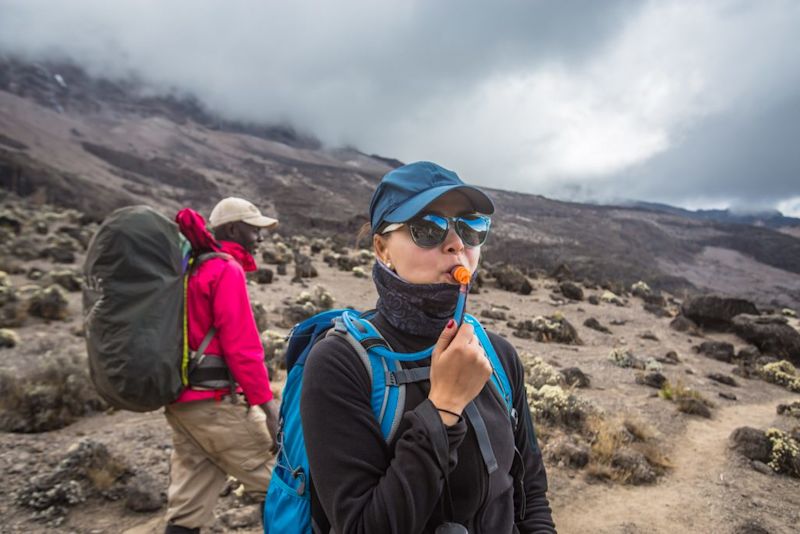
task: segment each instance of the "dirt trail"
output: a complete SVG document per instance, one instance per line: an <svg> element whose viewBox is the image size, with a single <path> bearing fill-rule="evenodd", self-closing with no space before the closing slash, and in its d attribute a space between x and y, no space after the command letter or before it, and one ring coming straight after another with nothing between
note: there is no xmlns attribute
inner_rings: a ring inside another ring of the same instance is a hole
<svg viewBox="0 0 800 534"><path fill-rule="evenodd" d="M732 525L723 525L724 508L733 490L729 484L733 468L728 464L728 438L735 428L745 425L760 428L768 428L776 418L776 404L792 402L796 397L777 398L758 404L728 406L716 410L711 420L693 418L688 424L684 435L675 440L670 456L674 469L656 485L648 487L589 485L571 498L571 503L561 509L555 518L560 533L596 532L655 533L693 532L702 533L730 532Z"/></svg>

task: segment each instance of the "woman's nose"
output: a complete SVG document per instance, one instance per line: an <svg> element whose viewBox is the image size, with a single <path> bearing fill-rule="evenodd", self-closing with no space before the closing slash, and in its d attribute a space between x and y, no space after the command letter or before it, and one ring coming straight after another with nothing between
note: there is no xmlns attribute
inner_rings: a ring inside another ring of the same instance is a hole
<svg viewBox="0 0 800 534"><path fill-rule="evenodd" d="M444 248L447 253L459 253L463 251L465 247L461 239L457 234L453 228L450 228L443 244Z"/></svg>

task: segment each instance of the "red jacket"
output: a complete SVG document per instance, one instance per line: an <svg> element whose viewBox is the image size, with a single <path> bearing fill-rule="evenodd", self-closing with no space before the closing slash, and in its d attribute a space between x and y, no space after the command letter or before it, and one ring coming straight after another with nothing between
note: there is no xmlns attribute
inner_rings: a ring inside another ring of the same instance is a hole
<svg viewBox="0 0 800 534"><path fill-rule="evenodd" d="M264 362L263 348L250 305L243 265L252 268L254 261L251 255L238 244L230 242L220 242L222 250L234 259L213 258L203 262L189 278L187 299L189 347L196 351L211 326L216 327L217 331L205 354L221 355L250 405L263 404L273 398L268 375ZM175 402L186 402L214 398L228 392L228 388L215 391L200 391L187 388Z"/></svg>

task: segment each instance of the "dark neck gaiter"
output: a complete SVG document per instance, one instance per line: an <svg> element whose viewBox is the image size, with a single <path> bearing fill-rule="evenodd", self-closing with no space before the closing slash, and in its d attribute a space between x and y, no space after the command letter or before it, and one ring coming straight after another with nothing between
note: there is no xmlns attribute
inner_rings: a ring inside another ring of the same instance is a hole
<svg viewBox="0 0 800 534"><path fill-rule="evenodd" d="M379 297L376 307L377 311L394 327L403 332L415 335L434 338L439 336L455 312L459 291L459 285L445 283L427 284L413 284L405 281L379 261L375 262L372 275Z"/></svg>

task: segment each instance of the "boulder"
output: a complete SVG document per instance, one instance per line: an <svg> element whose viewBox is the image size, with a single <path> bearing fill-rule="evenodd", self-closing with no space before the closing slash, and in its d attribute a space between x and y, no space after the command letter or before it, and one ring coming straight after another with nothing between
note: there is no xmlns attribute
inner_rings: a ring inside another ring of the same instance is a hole
<svg viewBox="0 0 800 534"><path fill-rule="evenodd" d="M706 377L714 381L730 386L734 387L738 387L738 384L734 378L726 374L713 372L714 373L707 373Z"/></svg>
<svg viewBox="0 0 800 534"><path fill-rule="evenodd" d="M586 388L590 387L590 379L579 367L569 367L559 371L562 375L566 384L571 387L582 388Z"/></svg>
<svg viewBox="0 0 800 534"><path fill-rule="evenodd" d="M732 362L734 355L734 348L732 344L727 342L711 341L707 341L694 348L695 351L708 357L716 360L728 363Z"/></svg>
<svg viewBox="0 0 800 534"><path fill-rule="evenodd" d="M494 308L489 309L485 309L481 311L480 315L485 318L503 321L507 320L507 316L505 311L500 309Z"/></svg>
<svg viewBox="0 0 800 534"><path fill-rule="evenodd" d="M161 484L158 482L147 472L139 471L132 476L125 486L125 506L130 510L136 512L152 512L158 510L163 506L164 500L161 489Z"/></svg>
<svg viewBox="0 0 800 534"><path fill-rule="evenodd" d="M623 473L625 479L630 483L634 485L647 484L654 482L657 478L657 474L643 453L629 448L623 448L614 452L611 461L611 466L617 470Z"/></svg>
<svg viewBox="0 0 800 534"><path fill-rule="evenodd" d="M652 371L645 373L637 373L635 379L636 383L641 385L645 385L657 389L661 389L662 387L667 381L666 377L661 373L657 371Z"/></svg>
<svg viewBox="0 0 800 534"><path fill-rule="evenodd" d="M516 322L509 322L508 326L514 329L513 335L525 339L534 339L540 342L553 342L566 344L581 345L583 344L574 327L561 315L557 313L551 316L539 316L531 320L527 320Z"/></svg>
<svg viewBox="0 0 800 534"><path fill-rule="evenodd" d="M734 332L743 339L756 346L763 353L787 360L800 366L800 334L792 327L786 323L786 318L781 316L769 316L739 315L732 320Z"/></svg>
<svg viewBox="0 0 800 534"><path fill-rule="evenodd" d="M681 313L699 325L706 328L725 331L731 330L733 317L741 314L758 315L758 308L751 302L744 299L724 297L717 295L701 295L687 298L681 306Z"/></svg>
<svg viewBox="0 0 800 534"><path fill-rule="evenodd" d="M620 307L626 306L624 302L619 296L612 292L607 290L601 295L600 300L606 303L613 304Z"/></svg>
<svg viewBox="0 0 800 534"><path fill-rule="evenodd" d="M566 281L559 283L559 288L562 295L568 299L578 301L582 301L584 298L583 290L577 285L571 282Z"/></svg>
<svg viewBox="0 0 800 534"><path fill-rule="evenodd" d="M512 266L506 265L494 270L492 274L496 280L499 287L506 290L524 295L528 295L532 292L533 288L525 275L520 270Z"/></svg>
<svg viewBox="0 0 800 534"><path fill-rule="evenodd" d="M31 315L51 320L63 320L67 318L68 299L64 290L60 285L51 285L46 288L33 292L30 298L28 311Z"/></svg>
<svg viewBox="0 0 800 534"><path fill-rule="evenodd" d="M695 322L683 315L679 315L670 322L670 327L674 330L696 336L700 334L700 330L698 326Z"/></svg>
<svg viewBox="0 0 800 534"><path fill-rule="evenodd" d="M663 364L672 365L676 365L680 363L680 359L675 351L669 351L663 356L657 357L656 360Z"/></svg>
<svg viewBox="0 0 800 534"><path fill-rule="evenodd" d="M63 270L57 270L49 273L49 277L52 282L60 286L70 292L77 292L82 290L82 280L80 275L76 271L68 269Z"/></svg>
<svg viewBox="0 0 800 534"><path fill-rule="evenodd" d="M697 415L706 418L711 418L711 410L707 402L702 399L691 397L686 397L675 400L679 411L692 415Z"/></svg>
<svg viewBox="0 0 800 534"><path fill-rule="evenodd" d="M258 284L272 284L274 277L274 273L271 269L267 268L258 268L257 270L251 273L248 273L248 279L255 281Z"/></svg>
<svg viewBox="0 0 800 534"><path fill-rule="evenodd" d="M253 301L251 305L252 310L258 331L261 332L268 328L268 312L266 308L262 303Z"/></svg>
<svg viewBox="0 0 800 534"><path fill-rule="evenodd" d="M612 334L611 330L601 324L596 318L590 317L585 320L583 324L586 327L600 332L606 334Z"/></svg>
<svg viewBox="0 0 800 534"><path fill-rule="evenodd" d="M595 295L590 295L587 299L588 302L592 305L599 305L600 303L600 299Z"/></svg>

